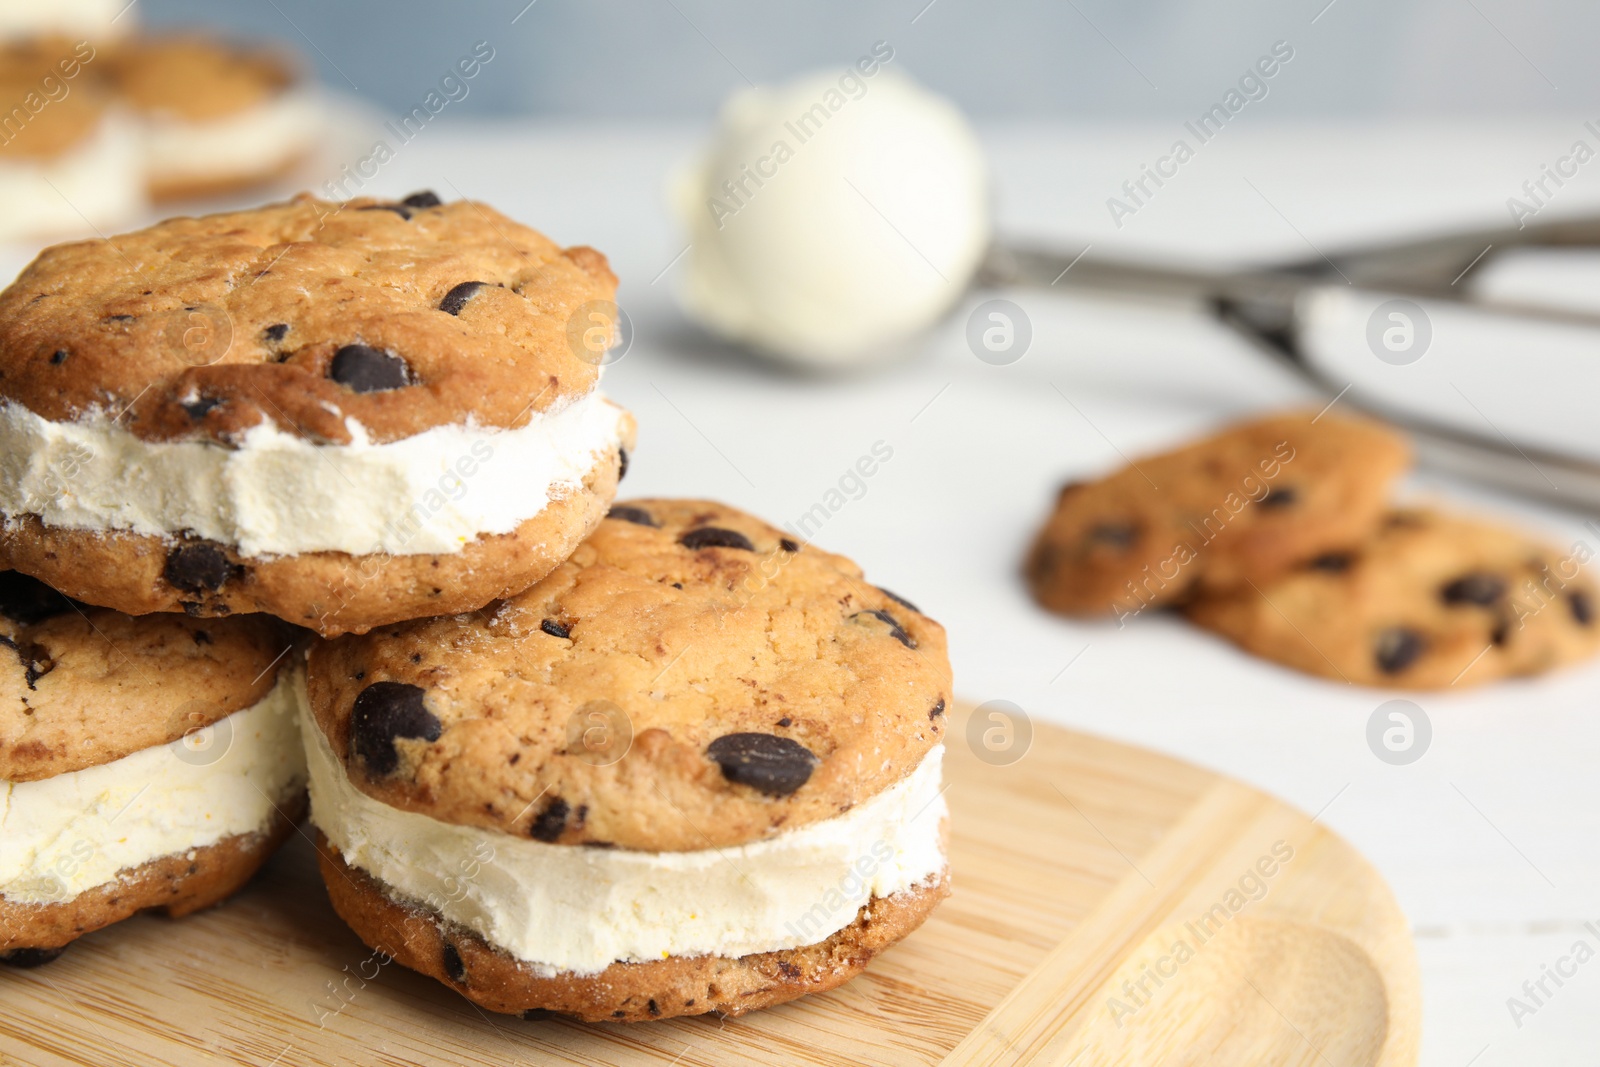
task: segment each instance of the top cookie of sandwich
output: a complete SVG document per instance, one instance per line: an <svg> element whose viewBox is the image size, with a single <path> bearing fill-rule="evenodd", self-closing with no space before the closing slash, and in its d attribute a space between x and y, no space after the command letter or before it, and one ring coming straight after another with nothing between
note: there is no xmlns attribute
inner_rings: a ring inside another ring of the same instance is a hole
<svg viewBox="0 0 1600 1067"><path fill-rule="evenodd" d="M147 440L208 437L224 444L263 421L311 440L344 444L353 440L347 419L360 423L371 441L388 442L469 419L487 427L511 427L592 390L599 370L583 345L569 341L569 323L592 326L583 306L612 298L617 281L600 253L585 247L562 249L539 233L473 201L443 204L429 192L397 202L359 199L339 204L302 195L291 201L240 212L170 220L131 234L48 247L0 296L0 397L57 422L102 415Z"/></svg>
<svg viewBox="0 0 1600 1067"><path fill-rule="evenodd" d="M1392 484L1409 463L1409 450L1402 437L1376 424L1306 411L1273 416L1241 424L1174 451L1142 458L1098 482L1067 484L1032 548L1024 570L1035 595L1044 606L1068 614L1125 613L1181 600L1194 589L1225 589L1269 578L1314 555L1355 545L1379 523Z"/></svg>
<svg viewBox="0 0 1600 1067"><path fill-rule="evenodd" d="M0 44L0 99L8 100L11 111L0 114L6 121L0 128L0 161L51 161L86 143L100 127L111 100L106 92L91 78L79 76L96 51L84 42L75 43L65 37L42 37Z"/></svg>
<svg viewBox="0 0 1600 1067"><path fill-rule="evenodd" d="M106 763L146 748L175 741L234 712L258 703L273 687L291 641L284 627L264 615L205 620L173 614L135 616L79 604L40 582L14 571L0 571L0 702L0 783L41 779Z"/></svg>
<svg viewBox="0 0 1600 1067"><path fill-rule="evenodd" d="M356 788L384 802L455 824L492 828L549 842L680 852L740 844L838 815L906 777L943 737L951 680L943 628L899 598L865 582L860 567L734 509L704 501L640 500L619 505L571 557L534 588L473 614L417 621L322 643L309 656L308 686L311 711Z"/></svg>
<svg viewBox="0 0 1600 1067"><path fill-rule="evenodd" d="M110 73L120 93L138 110L175 115L193 122L227 117L268 100L293 85L295 73L291 60L273 49L229 44L203 35L186 34L159 38L131 38L110 48Z"/></svg>

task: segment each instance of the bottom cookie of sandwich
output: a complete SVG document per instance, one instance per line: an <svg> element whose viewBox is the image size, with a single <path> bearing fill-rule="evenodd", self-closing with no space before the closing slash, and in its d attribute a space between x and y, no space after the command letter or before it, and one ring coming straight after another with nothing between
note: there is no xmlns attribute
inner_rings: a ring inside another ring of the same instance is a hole
<svg viewBox="0 0 1600 1067"><path fill-rule="evenodd" d="M335 910L363 941L409 968L439 980L488 1010L537 1018L558 1014L588 1021L641 1021L712 1012L735 1015L837 987L863 971L874 957L915 930L950 892L947 869L934 882L864 904L852 922L820 942L794 948L737 957L702 956L615 963L598 973L541 975L534 967L495 949L476 934L446 921L426 908L391 897L380 882L349 864L319 831L316 841L322 875Z"/></svg>
<svg viewBox="0 0 1600 1067"><path fill-rule="evenodd" d="M157 858L119 873L115 879L80 893L71 900L51 903L19 903L0 898L0 962L27 967L54 959L75 939L147 910L158 910L171 917L181 917L217 904L244 886L294 829L306 809L303 791L288 810L279 810L262 831L231 836L206 846Z"/></svg>

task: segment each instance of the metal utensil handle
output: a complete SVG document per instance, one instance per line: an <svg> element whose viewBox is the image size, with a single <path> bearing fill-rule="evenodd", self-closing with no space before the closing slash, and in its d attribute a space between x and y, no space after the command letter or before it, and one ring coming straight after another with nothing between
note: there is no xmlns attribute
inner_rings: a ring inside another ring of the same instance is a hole
<svg viewBox="0 0 1600 1067"><path fill-rule="evenodd" d="M1090 257L1084 252L1068 255L1055 250L1015 245L997 244L991 246L977 274L977 284L987 287L1057 288L1063 285L1074 288L1091 288L1129 296L1181 301L1205 300L1218 294L1228 276L1215 271L1169 267L1150 264Z"/></svg>
<svg viewBox="0 0 1600 1067"><path fill-rule="evenodd" d="M1327 264L1300 263L1277 270L1222 272L1101 259L1030 247L997 244L990 249L975 278L979 286L1054 289L1068 287L1199 308L1221 320L1260 350L1274 357L1324 396L1333 397L1339 390L1303 357L1293 327L1295 297L1308 287L1329 284ZM1346 392L1344 404L1406 430L1415 440L1419 460L1432 468L1524 495L1600 513L1600 463L1452 428ZM1427 261L1435 269L1455 269L1452 262L1500 237L1507 247L1577 247L1600 244L1600 219L1575 219L1521 231L1493 231L1422 240L1391 248L1395 261ZM1549 313L1519 305L1479 304L1488 311L1594 326L1600 317L1588 312ZM1351 255L1352 269L1380 285L1395 271L1379 249ZM1415 295L1463 299L1461 291L1439 290L1434 279L1413 273L1401 289ZM1264 324L1275 319L1282 327L1267 328Z"/></svg>

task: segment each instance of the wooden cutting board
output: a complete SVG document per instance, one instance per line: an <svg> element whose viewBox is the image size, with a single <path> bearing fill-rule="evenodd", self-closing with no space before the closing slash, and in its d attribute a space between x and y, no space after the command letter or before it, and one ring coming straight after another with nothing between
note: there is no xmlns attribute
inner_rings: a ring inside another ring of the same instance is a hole
<svg viewBox="0 0 1600 1067"><path fill-rule="evenodd" d="M1308 817L1231 780L1147 751L1036 723L1024 755L1020 735L986 734L992 724L959 711L952 723L946 764L952 813L954 894L924 927L843 988L738 1018L697 1018L636 1025L531 1022L485 1013L436 984L392 964L382 968L331 911L303 837L282 852L247 890L221 908L179 922L145 915L82 940L47 968L0 971L0 1065L245 1064L267 1067L334 1064L587 1064L704 1067L747 1063L818 1064L1305 1065L1309 1067L1403 1066L1418 1061L1419 975L1405 920L1381 879L1353 849Z"/></svg>

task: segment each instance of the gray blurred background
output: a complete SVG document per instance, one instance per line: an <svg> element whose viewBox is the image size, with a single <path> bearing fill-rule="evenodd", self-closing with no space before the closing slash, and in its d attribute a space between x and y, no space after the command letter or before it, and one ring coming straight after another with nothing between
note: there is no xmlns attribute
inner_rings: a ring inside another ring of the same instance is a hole
<svg viewBox="0 0 1600 1067"><path fill-rule="evenodd" d="M805 69L849 61L881 38L895 47L897 64L979 117L1188 117L1214 102L1273 41L1287 40L1296 51L1288 76L1274 79L1269 106L1279 116L1582 114L1595 103L1600 75L1591 53L1600 33L1600 4L1587 0L990 0L812 0L802 3L735 0L399 0L142 0L138 12L148 25L189 22L286 39L311 55L325 80L386 111L407 111L474 41L489 41L497 57L459 106L477 114L525 113L559 117L707 116L728 91L747 82L771 82Z"/></svg>

